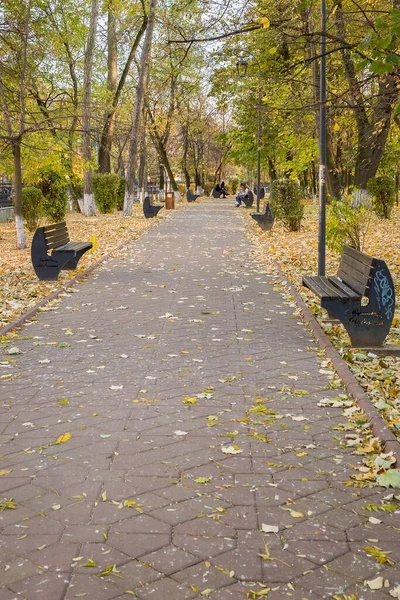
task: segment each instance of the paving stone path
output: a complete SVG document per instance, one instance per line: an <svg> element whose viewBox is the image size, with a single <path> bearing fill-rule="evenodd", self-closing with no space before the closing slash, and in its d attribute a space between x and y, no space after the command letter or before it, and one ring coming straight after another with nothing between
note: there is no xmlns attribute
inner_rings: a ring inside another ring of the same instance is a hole
<svg viewBox="0 0 400 600"><path fill-rule="evenodd" d="M400 584L400 512L370 512L364 507L391 503L387 490L345 487L360 459L338 444L344 433L331 428L345 422L340 410L316 405L323 398L332 398L344 390L332 388L332 373L324 365L314 341L282 294L277 278L270 274L244 232L242 210L233 208L230 201L213 201L191 206L176 212L113 259L19 332L0 356L1 436L0 497L15 502L15 507L0 511L0 599L103 600L137 598L144 600L180 600L208 598L212 600L358 598L363 600L389 598L389 590ZM389 551L393 565L381 564L363 549L364 545ZM362 584L382 576L389 586L373 592Z"/></svg>

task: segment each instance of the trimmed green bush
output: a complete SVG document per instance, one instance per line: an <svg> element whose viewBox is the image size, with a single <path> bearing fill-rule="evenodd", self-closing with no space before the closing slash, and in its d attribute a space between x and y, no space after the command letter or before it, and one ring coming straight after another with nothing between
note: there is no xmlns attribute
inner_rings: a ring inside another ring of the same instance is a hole
<svg viewBox="0 0 400 600"><path fill-rule="evenodd" d="M326 231L327 246L341 255L343 249L343 245L347 244L361 251L362 251L367 233L369 229L372 217L372 210L365 205L361 205L352 207L350 200L333 201L328 209Z"/></svg>
<svg viewBox="0 0 400 600"><path fill-rule="evenodd" d="M95 204L101 213L111 213L117 206L119 202L119 194L120 178L118 174L112 173L98 173L93 176L93 181Z"/></svg>
<svg viewBox="0 0 400 600"><path fill-rule="evenodd" d="M23 217L26 223L28 230L32 232L35 231L38 225L40 217L42 213L42 204L44 199L41 190L33 186L31 187L26 187L22 189L22 209Z"/></svg>
<svg viewBox="0 0 400 600"><path fill-rule="evenodd" d="M68 185L66 179L56 171L48 170L41 171L39 185L44 197L43 204L43 213L50 222L59 222L64 220L67 208L67 193Z"/></svg>
<svg viewBox="0 0 400 600"><path fill-rule="evenodd" d="M304 214L304 207L301 201L302 194L299 186L295 181L287 179L279 179L271 183L270 190L270 199L273 211L277 219L282 221L285 226L291 231L299 231Z"/></svg>
<svg viewBox="0 0 400 600"><path fill-rule="evenodd" d="M373 208L375 212L379 217L389 219L395 202L395 182L388 176L382 175L384 176L379 176L372 179L368 182L368 192L372 195L373 201Z"/></svg>

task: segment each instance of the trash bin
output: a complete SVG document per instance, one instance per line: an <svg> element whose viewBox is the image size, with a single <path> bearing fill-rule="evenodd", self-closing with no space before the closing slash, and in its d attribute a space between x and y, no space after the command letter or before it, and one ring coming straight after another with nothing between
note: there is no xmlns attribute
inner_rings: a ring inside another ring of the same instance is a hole
<svg viewBox="0 0 400 600"><path fill-rule="evenodd" d="M174 192L166 192L165 208L168 209L173 209L175 208L174 203L175 205Z"/></svg>

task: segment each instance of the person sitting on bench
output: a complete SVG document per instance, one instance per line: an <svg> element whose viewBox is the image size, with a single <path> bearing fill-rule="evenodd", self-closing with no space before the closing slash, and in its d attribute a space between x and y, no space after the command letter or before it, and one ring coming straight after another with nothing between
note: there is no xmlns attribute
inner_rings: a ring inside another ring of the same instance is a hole
<svg viewBox="0 0 400 600"><path fill-rule="evenodd" d="M222 184L216 184L216 185L213 190L212 194L214 198L222 198L226 198L227 191L226 191L224 182L220 183Z"/></svg>
<svg viewBox="0 0 400 600"><path fill-rule="evenodd" d="M236 206L239 207L242 205L242 200L249 197L249 190L246 184L247 183L242 182L240 185L239 193L236 197Z"/></svg>
<svg viewBox="0 0 400 600"><path fill-rule="evenodd" d="M226 198L228 193L225 186L225 182L223 180L220 185L220 188L222 195L223 193L222 198Z"/></svg>

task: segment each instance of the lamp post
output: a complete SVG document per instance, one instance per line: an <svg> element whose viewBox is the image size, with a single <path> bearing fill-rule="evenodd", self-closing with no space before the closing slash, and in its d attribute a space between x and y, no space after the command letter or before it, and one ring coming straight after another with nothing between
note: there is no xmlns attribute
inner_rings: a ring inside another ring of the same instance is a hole
<svg viewBox="0 0 400 600"><path fill-rule="evenodd" d="M260 212L260 181L261 169L260 165L261 157L261 71L259 62L253 54L247 53L252 57L257 65L258 69L258 98L257 109L258 113L257 124L257 196L257 212ZM236 66L239 77L245 77L247 73L248 63L245 58L242 56L238 58Z"/></svg>
<svg viewBox="0 0 400 600"><path fill-rule="evenodd" d="M321 37L320 52L321 56L320 65L320 125L319 148L320 157L319 176L319 229L318 252L318 276L325 276L325 248L326 226L326 130L326 103L327 99L326 88L326 0L321 0Z"/></svg>

